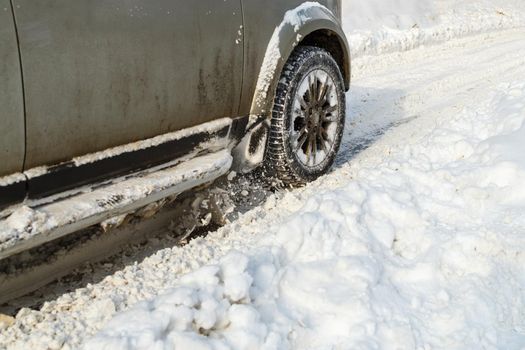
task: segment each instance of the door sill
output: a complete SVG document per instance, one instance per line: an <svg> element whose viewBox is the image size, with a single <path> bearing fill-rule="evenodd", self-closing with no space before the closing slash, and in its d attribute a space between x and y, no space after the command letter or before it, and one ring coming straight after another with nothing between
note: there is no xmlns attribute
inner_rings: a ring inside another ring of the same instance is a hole
<svg viewBox="0 0 525 350"><path fill-rule="evenodd" d="M211 182L228 172L232 163L232 157L229 150L225 149L217 152L201 155L155 171L151 170L137 173L105 184L101 184L89 191L77 194L45 204L35 205L25 205L18 208L8 217L0 221L0 260L85 228L98 224L115 217L129 213L165 198L175 196L185 191Z"/></svg>

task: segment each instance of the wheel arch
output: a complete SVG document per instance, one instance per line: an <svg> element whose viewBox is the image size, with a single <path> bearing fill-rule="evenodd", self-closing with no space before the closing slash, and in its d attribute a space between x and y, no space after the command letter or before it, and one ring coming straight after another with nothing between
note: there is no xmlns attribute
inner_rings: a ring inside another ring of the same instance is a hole
<svg viewBox="0 0 525 350"><path fill-rule="evenodd" d="M250 112L252 116L266 117L270 116L273 105L273 98L283 67L296 47L308 45L325 49L334 57L342 72L346 90L350 87L351 67L351 60L349 48L345 35L338 20L330 10L319 4L307 6L303 4L296 9L288 11L284 17L283 21L275 30L269 43L258 78L257 85L253 99Z"/></svg>
<svg viewBox="0 0 525 350"><path fill-rule="evenodd" d="M320 29L308 34L297 46L312 46L324 49L330 53L338 65L342 73L346 90L349 90L351 77L350 57L346 44L345 39L340 37L338 34L330 30L324 29Z"/></svg>

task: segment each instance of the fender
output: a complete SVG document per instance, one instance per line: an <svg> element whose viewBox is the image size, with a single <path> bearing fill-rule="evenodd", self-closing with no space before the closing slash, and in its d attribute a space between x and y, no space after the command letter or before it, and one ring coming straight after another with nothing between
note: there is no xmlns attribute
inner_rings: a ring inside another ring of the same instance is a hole
<svg viewBox="0 0 525 350"><path fill-rule="evenodd" d="M318 31L329 32L333 40L337 40L342 52L341 69L346 89L349 90L351 73L351 58L347 39L340 25L340 20L326 7L316 2L306 2L295 8L286 12L282 21L275 29L268 45L259 74L256 87L251 106L249 120L246 134L234 151L234 167L237 171L246 172L250 171L262 163L264 156L270 117L273 106L273 100L283 67L293 51L308 35Z"/></svg>
<svg viewBox="0 0 525 350"><path fill-rule="evenodd" d="M269 116L271 112L273 104L273 98L283 68L289 57L297 45L299 45L304 38L318 30L328 31L334 35L334 40L338 40L343 52L343 64L342 71L345 82L345 86L348 90L350 83L350 58L349 47L344 33L339 24L340 22L331 11L321 4L312 2L306 2L294 9L287 11L280 25L275 29L268 46L260 71L254 96L252 102L250 113L253 116Z"/></svg>

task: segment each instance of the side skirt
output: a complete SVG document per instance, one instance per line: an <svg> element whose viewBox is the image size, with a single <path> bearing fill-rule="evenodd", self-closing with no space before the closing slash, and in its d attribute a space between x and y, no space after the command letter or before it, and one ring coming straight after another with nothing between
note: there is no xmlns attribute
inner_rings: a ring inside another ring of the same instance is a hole
<svg viewBox="0 0 525 350"><path fill-rule="evenodd" d="M0 186L0 211L5 207L9 206L9 205L21 202L25 199L27 187L27 183L25 179L17 182L8 185Z"/></svg>
<svg viewBox="0 0 525 350"><path fill-rule="evenodd" d="M179 159L186 159L202 154L232 147L239 142L240 138L244 135L248 120L247 116L234 119L226 118L128 145L115 148L91 155L92 161L85 161L86 157L80 158L45 168L31 169L23 173L27 180L0 187L0 211L11 205L27 200L32 201L41 199L105 181L169 163Z"/></svg>

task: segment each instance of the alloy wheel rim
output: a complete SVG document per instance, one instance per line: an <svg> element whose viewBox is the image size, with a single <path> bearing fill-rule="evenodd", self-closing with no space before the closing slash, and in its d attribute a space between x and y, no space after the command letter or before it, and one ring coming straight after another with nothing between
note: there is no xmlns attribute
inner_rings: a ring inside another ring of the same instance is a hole
<svg viewBox="0 0 525 350"><path fill-rule="evenodd" d="M316 69L307 74L300 83L295 95L293 104L292 119L290 125L291 146L296 158L304 165L308 167L314 167L319 165L325 161L331 152L334 145L337 133L337 127L339 116L339 104L337 91L334 80L327 72L321 69Z"/></svg>

